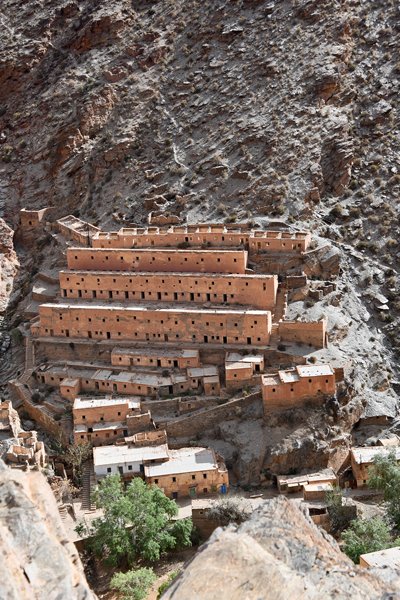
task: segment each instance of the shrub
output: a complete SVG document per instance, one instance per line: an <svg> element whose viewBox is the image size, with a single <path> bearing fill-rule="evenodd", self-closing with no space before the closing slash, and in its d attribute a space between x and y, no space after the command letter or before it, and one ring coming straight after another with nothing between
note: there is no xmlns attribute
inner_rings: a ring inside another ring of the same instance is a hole
<svg viewBox="0 0 400 600"><path fill-rule="evenodd" d="M169 574L167 579L159 586L157 596L157 600L161 598L163 594L171 584L178 576L179 575L179 571L174 571Z"/></svg>
<svg viewBox="0 0 400 600"><path fill-rule="evenodd" d="M119 572L112 577L110 585L111 589L118 591L124 600L144 600L146 597L150 588L156 579L156 576L153 569L144 567L136 570L131 570L125 573Z"/></svg>
<svg viewBox="0 0 400 600"><path fill-rule="evenodd" d="M342 537L344 543L343 550L357 565L359 561L360 555L371 552L378 551L383 549L400 545L400 539L391 540L390 528L384 520L379 517L375 517L370 519L357 519L352 521L349 528L343 532Z"/></svg>

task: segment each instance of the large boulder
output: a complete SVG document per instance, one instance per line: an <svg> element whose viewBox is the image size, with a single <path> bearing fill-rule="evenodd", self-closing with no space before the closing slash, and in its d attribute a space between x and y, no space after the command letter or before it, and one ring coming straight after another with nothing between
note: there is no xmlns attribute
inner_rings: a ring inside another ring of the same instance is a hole
<svg viewBox="0 0 400 600"><path fill-rule="evenodd" d="M392 569L370 571L356 566L342 553L333 538L315 526L309 517L292 501L280 497L266 502L252 515L251 519L237 528L232 525L224 530L218 528L212 536L164 595L162 599L181 600L219 600L225 597L234 600L285 600L289 598L299 600L351 598L355 600L394 598L400 597L400 573L388 572Z"/></svg>
<svg viewBox="0 0 400 600"><path fill-rule="evenodd" d="M0 551L1 557L0 566L0 598L10 600L68 600L95 600L96 596L91 591L86 580L78 553L73 543L68 538L64 530L58 511L55 498L43 475L37 471L26 472L8 469L0 459Z"/></svg>

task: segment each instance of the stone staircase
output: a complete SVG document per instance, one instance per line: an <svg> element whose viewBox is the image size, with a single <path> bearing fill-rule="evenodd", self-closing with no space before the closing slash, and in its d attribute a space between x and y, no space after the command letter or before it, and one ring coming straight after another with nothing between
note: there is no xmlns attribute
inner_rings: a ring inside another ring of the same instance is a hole
<svg viewBox="0 0 400 600"><path fill-rule="evenodd" d="M84 512L90 512L96 509L94 505L91 500L91 492L95 485L95 477L93 467L93 462L89 459L84 465L83 469L82 484L82 500L81 507Z"/></svg>
<svg viewBox="0 0 400 600"><path fill-rule="evenodd" d="M279 283L277 292L275 310L273 316L273 323L278 323L285 318L286 313L287 309L288 299L288 292L286 284L282 283Z"/></svg>

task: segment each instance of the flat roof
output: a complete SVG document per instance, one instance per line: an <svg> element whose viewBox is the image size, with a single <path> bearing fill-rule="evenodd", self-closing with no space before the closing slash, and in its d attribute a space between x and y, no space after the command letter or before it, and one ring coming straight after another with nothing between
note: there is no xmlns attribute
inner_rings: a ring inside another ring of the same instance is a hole
<svg viewBox="0 0 400 600"><path fill-rule="evenodd" d="M225 364L225 369L228 370L248 369L252 369L252 364L248 362L230 362Z"/></svg>
<svg viewBox="0 0 400 600"><path fill-rule="evenodd" d="M189 368L187 369L187 373L189 377L211 377L217 375L218 375L218 368L215 366L205 366L203 367L197 367Z"/></svg>
<svg viewBox="0 0 400 600"><path fill-rule="evenodd" d="M329 364L321 364L319 365L297 365L296 369L300 377L308 377L317 376L334 375L334 371Z"/></svg>
<svg viewBox="0 0 400 600"><path fill-rule="evenodd" d="M127 371L122 371L118 373L107 369L100 369L90 376L90 379L97 380L132 383L144 384L157 386L158 385L170 385L174 383L182 383L187 381L187 376L174 373L166 377L160 375L142 372L134 373Z"/></svg>
<svg viewBox="0 0 400 600"><path fill-rule="evenodd" d="M78 397L74 399L73 410L78 409L97 408L110 406L127 405L131 408L140 408L141 404L137 399L133 399L127 396L128 397L104 398L82 398Z"/></svg>
<svg viewBox="0 0 400 600"><path fill-rule="evenodd" d="M131 278L144 276L149 278L154 277L175 277L190 278L194 277L199 278L231 278L248 280L249 279L277 279L277 275L273 274L237 274L197 272L188 272L170 271L166 272L160 271L153 271L149 272L145 271L124 271L102 270L66 269L62 269L58 273L74 276L79 276L88 275L95 276L94 274L101 276L118 276L127 278Z"/></svg>
<svg viewBox="0 0 400 600"><path fill-rule="evenodd" d="M280 370L276 373L263 375L262 380L263 385L268 386L277 385L280 383L292 383L298 381L302 378L324 376L332 376L335 372L329 364L323 364L319 365L299 365L292 369Z"/></svg>
<svg viewBox="0 0 400 600"><path fill-rule="evenodd" d="M142 463L143 461L152 460L163 460L168 458L169 454L167 444L162 444L155 446L132 447L125 445L115 446L111 445L109 446L93 447L93 458L95 467L106 465L120 464L136 462Z"/></svg>
<svg viewBox="0 0 400 600"><path fill-rule="evenodd" d="M317 491L326 492L332 490L332 484L327 482L322 482L324 483L313 483L311 484L309 483L304 486L304 491L308 492Z"/></svg>
<svg viewBox="0 0 400 600"><path fill-rule="evenodd" d="M211 449L198 447L192 448L184 448L169 451L169 460L164 463L147 465L145 467L145 477L156 477L165 475L187 473L213 470L219 468L216 459L215 454Z"/></svg>
<svg viewBox="0 0 400 600"><path fill-rule="evenodd" d="M400 547L393 547L386 549L382 550L364 554L360 555L360 563L362 558L369 566L374 567L387 567L400 568Z"/></svg>
<svg viewBox="0 0 400 600"><path fill-rule="evenodd" d="M174 358L195 358L199 357L199 350L189 349L171 349L159 348L161 349L153 348L132 348L116 347L112 349L111 355L116 355L123 354L127 355L154 356L162 356Z"/></svg>
<svg viewBox="0 0 400 600"><path fill-rule="evenodd" d="M90 424L78 424L74 426L74 433L87 433L89 428L94 432L107 431L125 428L127 428L126 422L118 421L113 422L109 421L107 422L99 421L101 422Z"/></svg>
<svg viewBox="0 0 400 600"><path fill-rule="evenodd" d="M254 363L258 364L264 361L264 356L259 354L255 355L241 355L240 353L234 352L228 352L225 359L226 364L228 362L237 362Z"/></svg>
<svg viewBox="0 0 400 600"><path fill-rule="evenodd" d="M223 248L219 249L199 249L157 248L102 248L92 247L88 248L74 247L69 247L66 251L70 254L74 252L87 253L107 253L114 252L135 254L136 253L142 254L147 253L159 253L179 255L190 254L196 254L200 255L203 254L207 255L226 254L237 255L242 254L244 258L247 254L247 250L237 249L227 249Z"/></svg>
<svg viewBox="0 0 400 600"><path fill-rule="evenodd" d="M60 382L60 385L65 386L70 386L72 387L77 385L80 383L79 378L68 378L68 377L64 379L62 380L64 381Z"/></svg>
<svg viewBox="0 0 400 600"><path fill-rule="evenodd" d="M268 315L272 311L264 310L259 310L246 308L240 309L207 309L200 307L195 309L177 308L160 307L149 304L147 305L135 305L133 301L131 306L126 304L118 303L97 302L95 303L42 303L39 308L47 308L63 310L86 310L91 312L95 310L121 311L126 312L131 311L135 313L142 312L178 313L191 314L195 315L202 314L235 314L239 315L246 314L257 316Z"/></svg>
<svg viewBox="0 0 400 600"><path fill-rule="evenodd" d="M354 459L357 464L365 464L372 463L376 456L388 456L392 452L394 452L397 460L400 460L400 447L394 447L386 448L382 446L372 446L368 447L355 447L351 448L351 453Z"/></svg>
<svg viewBox="0 0 400 600"><path fill-rule="evenodd" d="M288 483L286 484L301 483L305 483L307 484L312 482L315 483L319 481L327 481L336 480L336 476L332 468L327 468L317 472L293 475L278 475L277 478L278 483L281 484Z"/></svg>

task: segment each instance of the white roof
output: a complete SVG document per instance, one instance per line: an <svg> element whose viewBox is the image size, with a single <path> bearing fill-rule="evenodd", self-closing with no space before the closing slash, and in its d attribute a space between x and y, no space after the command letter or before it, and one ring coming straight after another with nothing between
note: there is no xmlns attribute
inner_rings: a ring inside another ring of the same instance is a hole
<svg viewBox="0 0 400 600"><path fill-rule="evenodd" d="M397 460L400 460L400 447L395 447L387 448L380 446L372 446L368 447L353 447L351 451L354 461L358 464L367 464L372 463L375 457L380 456L387 456L391 452L395 452Z"/></svg>
<svg viewBox="0 0 400 600"><path fill-rule="evenodd" d="M334 372L332 368L329 364L321 364L319 365L300 365L296 367L296 369L300 377L306 377L321 376L334 375Z"/></svg>
<svg viewBox="0 0 400 600"><path fill-rule="evenodd" d="M199 351L190 349L171 349L161 348L163 349L155 348L136 348L114 347L111 353L113 355L124 355L145 356L166 357L177 358L181 357L188 358L194 357L195 358L199 356Z"/></svg>
<svg viewBox="0 0 400 600"><path fill-rule="evenodd" d="M394 547L361 555L360 558L364 560L369 566L374 567L391 567L400 568L400 547Z"/></svg>
<svg viewBox="0 0 400 600"><path fill-rule="evenodd" d="M130 463L137 462L141 463L148 460L160 460L167 459L169 455L167 443L156 446L130 447L126 445L116 446L111 446L93 447L93 454L94 466L111 465L121 465L125 463Z"/></svg>
<svg viewBox="0 0 400 600"><path fill-rule="evenodd" d="M116 398L75 398L73 406L73 409L80 409L97 408L111 406L123 405L127 405L131 408L140 408L140 401L127 397L118 397Z"/></svg>
<svg viewBox="0 0 400 600"><path fill-rule="evenodd" d="M253 370L252 369L252 364L248 362L230 362L225 364L225 369L228 370L247 369Z"/></svg>
<svg viewBox="0 0 400 600"><path fill-rule="evenodd" d="M193 448L185 448L169 451L169 460L164 463L147 465L145 467L145 477L156 477L165 475L196 472L213 470L218 468L215 455L211 449L199 447Z"/></svg>
<svg viewBox="0 0 400 600"><path fill-rule="evenodd" d="M233 352L229 352L231 353L227 353L225 360L226 363L238 362L251 363L259 364L263 362L265 360L264 359L263 355L242 355L239 353Z"/></svg>
<svg viewBox="0 0 400 600"><path fill-rule="evenodd" d="M172 308L157 305L131 304L124 304L116 302L110 303L99 301L95 303L70 302L50 303L42 303L39 308L47 309L45 308L58 309L59 311L68 310L90 311L97 310L118 311L122 314L126 315L139 313L154 312L170 314L176 313L193 314L194 317L200 314L214 314L221 315L225 314L238 315L245 314L259 316L270 314L270 311L265 310L249 309L245 307L242 309L221 308L217 309L206 309L202 307L194 309L176 307Z"/></svg>
<svg viewBox="0 0 400 600"><path fill-rule="evenodd" d="M218 375L218 368L215 366L206 366L204 367L197 367L189 368L187 369L187 373L189 377L200 377L213 376Z"/></svg>

